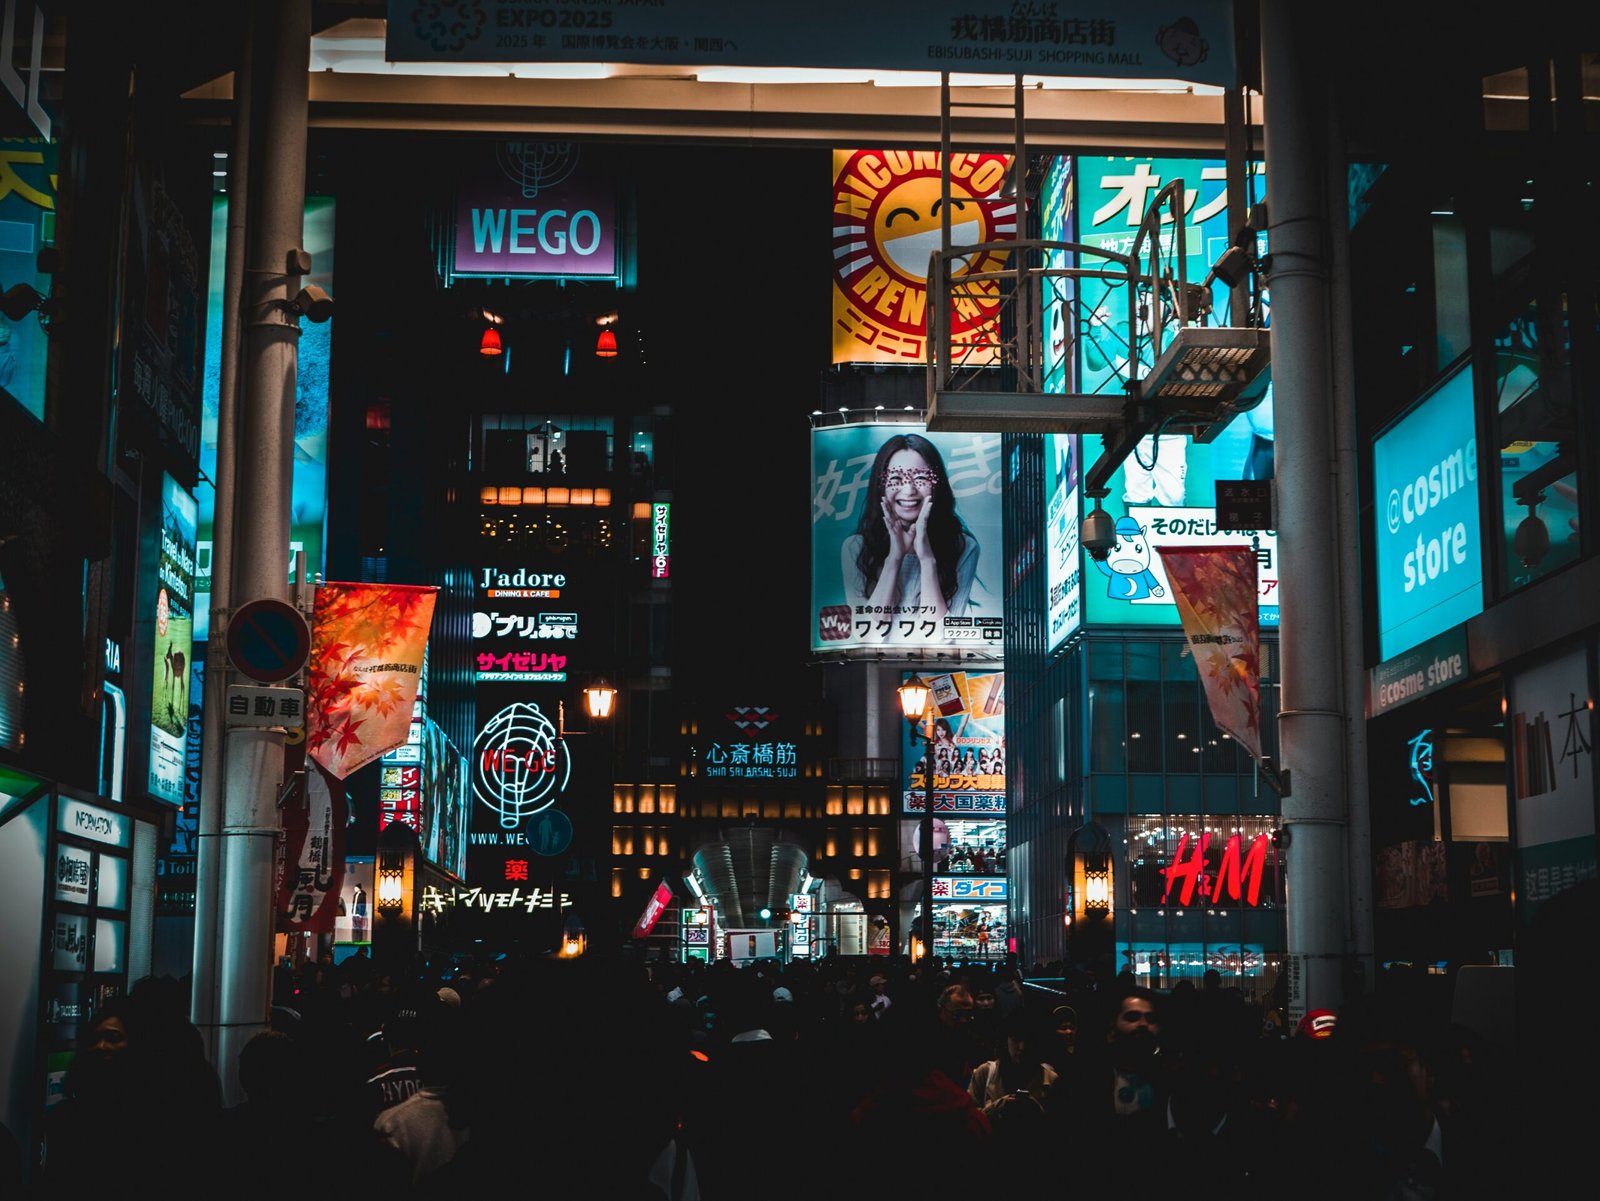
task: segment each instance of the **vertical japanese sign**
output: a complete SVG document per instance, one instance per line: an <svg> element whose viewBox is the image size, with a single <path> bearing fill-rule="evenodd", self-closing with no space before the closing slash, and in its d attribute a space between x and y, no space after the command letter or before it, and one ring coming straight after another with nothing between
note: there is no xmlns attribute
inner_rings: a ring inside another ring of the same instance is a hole
<svg viewBox="0 0 1600 1201"><path fill-rule="evenodd" d="M1580 646L1551 661L1515 674L1510 681L1508 730L1513 768L1516 829L1521 878L1516 889L1521 920L1528 921L1540 905L1558 893L1597 876L1593 780L1594 727L1593 696L1589 682L1586 650Z"/></svg>
<svg viewBox="0 0 1600 1201"><path fill-rule="evenodd" d="M1067 351L1070 340L1067 324L1076 294L1076 281L1063 274L1050 275L1042 303L1046 335L1043 351L1043 391L1047 393L1067 393L1073 373L1073 364ZM1047 242L1076 242L1075 180L1072 157L1058 156L1050 161L1039 190L1039 202L1041 207L1040 238ZM1061 272L1075 264L1067 250L1052 248L1045 252L1045 268L1051 272Z"/></svg>
<svg viewBox="0 0 1600 1201"><path fill-rule="evenodd" d="M1054 651L1082 626L1082 559L1079 540L1081 505L1079 486L1080 442L1075 435L1048 435L1044 440L1047 462L1046 487L1046 544L1047 622L1046 651Z"/></svg>
<svg viewBox="0 0 1600 1201"><path fill-rule="evenodd" d="M658 502L652 505L652 578L661 579L670 578L670 503Z"/></svg>
<svg viewBox="0 0 1600 1201"><path fill-rule="evenodd" d="M298 342L291 500L290 553L285 569L286 578L292 579L295 552L305 550L308 578L322 571L326 494L330 364L333 322L304 322ZM206 640L209 627L211 553L216 473L227 216L227 197L219 196L213 199L200 440L199 533L196 574L196 640ZM334 263L334 203L332 197L308 197L305 201L303 246L312 255L312 270L301 282L318 285L332 295Z"/></svg>
<svg viewBox="0 0 1600 1201"><path fill-rule="evenodd" d="M1003 652L1004 629L1001 566L1001 437L992 433L926 433L920 424L865 424L812 429L812 650L822 653L888 646L898 649L959 650L978 658L999 659Z"/></svg>
<svg viewBox="0 0 1600 1201"><path fill-rule="evenodd" d="M20 282L32 285L42 296L51 293L51 279L37 270L37 252L55 241L57 144L46 137L0 137L0 279L7 288ZM44 414L48 338L35 312L15 322L0 316L0 386L34 417L43 420Z"/></svg>
<svg viewBox="0 0 1600 1201"><path fill-rule="evenodd" d="M292 792L281 808L284 834L278 843L277 902L283 925L290 931L326 933L334 932L344 869L344 836L347 814L343 788L333 783L317 764L308 761L305 770L297 775Z"/></svg>
<svg viewBox="0 0 1600 1201"><path fill-rule="evenodd" d="M927 360L928 271L931 254L942 247L943 216L939 209L944 168L941 156L933 151L861 149L833 151L833 362L921 363ZM1004 154L963 153L950 156L951 246L969 246L1016 238L1016 201L1000 195L1012 158ZM999 306L999 283L971 278L952 312L952 357L974 367L994 360ZM987 250L964 259L954 273L956 281L1001 269L1010 256L1004 251Z"/></svg>
<svg viewBox="0 0 1600 1201"><path fill-rule="evenodd" d="M196 525L196 501L169 476L162 475L161 510L156 577L147 594L152 605L154 623L148 792L155 798L181 806L184 800L192 651Z"/></svg>

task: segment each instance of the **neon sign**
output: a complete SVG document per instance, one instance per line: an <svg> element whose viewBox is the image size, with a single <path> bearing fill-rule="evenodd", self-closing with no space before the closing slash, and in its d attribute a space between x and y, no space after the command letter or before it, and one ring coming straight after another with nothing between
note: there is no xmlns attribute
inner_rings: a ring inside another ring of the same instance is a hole
<svg viewBox="0 0 1600 1201"><path fill-rule="evenodd" d="M1425 728L1407 744L1410 752L1409 767L1411 778L1420 788L1421 795L1411 797L1408 802L1413 808L1431 804L1435 798L1431 778L1433 770L1433 743L1431 737L1431 729Z"/></svg>
<svg viewBox="0 0 1600 1201"><path fill-rule="evenodd" d="M652 578L662 579L670 577L670 503L654 503L653 508L652 563L651 572Z"/></svg>
<svg viewBox="0 0 1600 1201"><path fill-rule="evenodd" d="M1222 900L1225 892L1232 901L1257 906L1265 870L1268 834L1259 834L1252 840L1248 852L1241 854L1242 836L1233 834L1225 845L1221 865L1213 882L1206 874L1204 860L1211 838L1210 833L1204 833L1196 840L1192 854L1184 858L1191 837L1186 833L1181 836L1173 864L1161 870L1167 882L1162 903L1170 900L1175 885L1183 884L1177 903L1186 906L1192 903L1198 886L1203 898L1209 890L1209 899L1212 905Z"/></svg>

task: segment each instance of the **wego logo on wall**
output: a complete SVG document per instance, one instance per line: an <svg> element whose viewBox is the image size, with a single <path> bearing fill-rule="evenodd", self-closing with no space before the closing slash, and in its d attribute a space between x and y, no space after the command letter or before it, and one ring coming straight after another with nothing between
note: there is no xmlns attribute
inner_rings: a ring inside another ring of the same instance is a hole
<svg viewBox="0 0 1600 1201"><path fill-rule="evenodd" d="M926 362L927 274L931 253L940 248L942 237L942 160L937 152L900 150L835 150L834 155L834 211L833 362ZM1016 202L999 196L1012 156L962 153L951 157L951 245L966 246L1015 238ZM992 361L993 353L982 349L997 339L998 283L973 280L956 303L952 319L953 355L970 366ZM1004 267L1008 254L991 250L966 257L954 277L975 276Z"/></svg>
<svg viewBox="0 0 1600 1201"><path fill-rule="evenodd" d="M453 276L616 277L617 271L614 189L609 179L597 173L575 143L516 142L474 150L457 191Z"/></svg>

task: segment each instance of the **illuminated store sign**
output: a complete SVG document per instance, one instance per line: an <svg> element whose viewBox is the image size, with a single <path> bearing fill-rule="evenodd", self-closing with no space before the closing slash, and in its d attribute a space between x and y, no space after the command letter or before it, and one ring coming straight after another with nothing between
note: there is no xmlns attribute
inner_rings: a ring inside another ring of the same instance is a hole
<svg viewBox="0 0 1600 1201"><path fill-rule="evenodd" d="M939 673L928 678L935 715L931 749L908 722L902 728L903 813L921 813L925 806L931 750L932 785L935 814L1000 815L1006 811L1006 780L1004 726L1005 695L1004 672L970 672Z"/></svg>
<svg viewBox="0 0 1600 1201"><path fill-rule="evenodd" d="M473 613L472 634L474 639L493 638L518 638L526 640L560 640L577 638L578 621L576 613L502 613L497 610L486 612L480 610Z"/></svg>
<svg viewBox="0 0 1600 1201"><path fill-rule="evenodd" d="M592 163L593 153L575 142L507 141L469 147L470 161L456 187L456 217L451 276L616 277L617 266L615 185Z"/></svg>
<svg viewBox="0 0 1600 1201"><path fill-rule="evenodd" d="M474 743L473 782L477 801L498 817L500 845L526 845L526 835L519 830L524 820L551 806L567 786L571 764L555 724L534 702L515 702L502 708L482 726ZM494 834L474 834L473 843L496 839Z"/></svg>
<svg viewBox="0 0 1600 1201"><path fill-rule="evenodd" d="M1002 901L1008 899L1007 882L1005 878L988 878L945 876L937 876L933 878L932 895L935 901L963 902L968 901Z"/></svg>
<svg viewBox="0 0 1600 1201"><path fill-rule="evenodd" d="M476 679L481 682L564 682L567 678L567 655L542 652L510 652L501 656L486 652L476 655Z"/></svg>
<svg viewBox="0 0 1600 1201"><path fill-rule="evenodd" d="M1380 658L1388 659L1480 613L1483 607L1483 580L1474 402L1470 366L1463 366L1375 440L1373 446L1373 478L1380 647Z"/></svg>
<svg viewBox="0 0 1600 1201"><path fill-rule="evenodd" d="M1225 898L1254 907L1259 903L1270 839L1267 834L1259 834L1252 840L1248 852L1242 852L1242 836L1236 833L1228 839L1214 880L1207 872L1205 858L1212 836L1209 831L1194 839L1187 833L1181 835L1173 863L1163 870L1166 882L1163 903L1171 899L1174 886L1183 885L1176 903L1187 906L1193 902L1198 884L1202 899L1214 904L1222 903ZM1185 858L1192 840L1194 851Z"/></svg>
<svg viewBox="0 0 1600 1201"><path fill-rule="evenodd" d="M535 886L525 893L519 888L493 892L480 888L441 890L432 885L427 885L419 901L422 912L442 913L446 908L474 909L489 912L519 908L530 913L538 909L567 908L573 903L570 894L552 892Z"/></svg>
<svg viewBox="0 0 1600 1201"><path fill-rule="evenodd" d="M127 816L63 797L59 803L57 828L62 833L74 835L83 839L125 849L130 845L132 823Z"/></svg>
<svg viewBox="0 0 1600 1201"><path fill-rule="evenodd" d="M792 742L774 742L728 743L713 742L701 759L701 774L707 779L794 779L798 776L797 745Z"/></svg>
<svg viewBox="0 0 1600 1201"><path fill-rule="evenodd" d="M479 586L487 597L556 598L561 595L560 590L567 585L567 576L563 573L543 573L520 568L510 572L488 567L481 569Z"/></svg>
<svg viewBox="0 0 1600 1201"><path fill-rule="evenodd" d="M652 538L652 578L668 578L670 574L670 503L655 503L652 508L653 517Z"/></svg>

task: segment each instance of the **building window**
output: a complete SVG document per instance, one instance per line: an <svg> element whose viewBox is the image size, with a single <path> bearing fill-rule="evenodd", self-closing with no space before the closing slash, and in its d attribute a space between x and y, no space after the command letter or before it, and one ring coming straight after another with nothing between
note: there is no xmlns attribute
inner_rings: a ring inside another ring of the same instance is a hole
<svg viewBox="0 0 1600 1201"><path fill-rule="evenodd" d="M844 810L843 801L843 789L838 786L829 786L827 790L825 808L825 813L830 816L843 815Z"/></svg>
<svg viewBox="0 0 1600 1201"><path fill-rule="evenodd" d="M886 869L869 869L868 874L868 899L888 899L891 895L890 871Z"/></svg>
<svg viewBox="0 0 1600 1201"><path fill-rule="evenodd" d="M658 787L658 801L661 814L673 814L677 812L676 801L676 785L665 784Z"/></svg>
<svg viewBox="0 0 1600 1201"><path fill-rule="evenodd" d="M864 789L860 786L849 786L846 790L846 815L857 816L864 814Z"/></svg>
<svg viewBox="0 0 1600 1201"><path fill-rule="evenodd" d="M621 897L623 890L623 869L619 868L611 868L611 897Z"/></svg>
<svg viewBox="0 0 1600 1201"><path fill-rule="evenodd" d="M638 813L643 814L653 814L656 810L655 788L649 784L638 787Z"/></svg>

